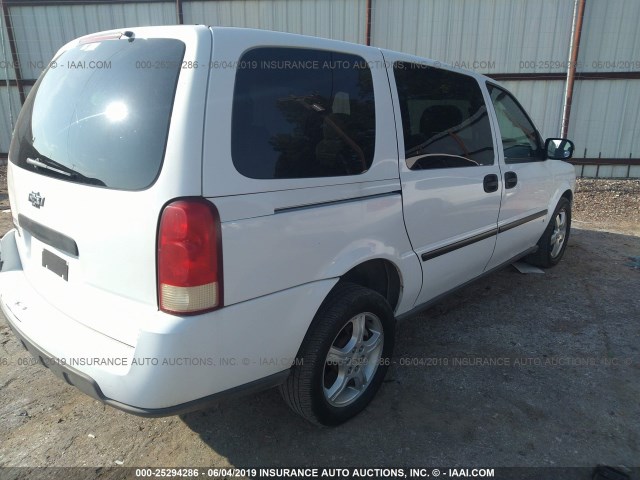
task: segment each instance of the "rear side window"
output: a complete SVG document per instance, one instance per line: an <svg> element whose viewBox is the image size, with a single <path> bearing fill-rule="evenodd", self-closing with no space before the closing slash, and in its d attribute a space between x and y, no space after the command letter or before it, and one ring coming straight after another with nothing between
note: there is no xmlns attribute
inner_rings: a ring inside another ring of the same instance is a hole
<svg viewBox="0 0 640 480"><path fill-rule="evenodd" d="M373 160L375 143L375 105L371 71L363 58L354 55L318 50L273 47L252 49L243 55L236 76L233 100L232 125L232 159L237 170L244 176L257 179L328 177L360 174L369 169Z"/></svg>
<svg viewBox="0 0 640 480"><path fill-rule="evenodd" d="M28 170L69 181L126 190L139 190L151 185L159 173L164 155L176 87L185 48L183 43L174 39L140 39L107 40L80 45L64 53L48 68L35 85L19 115L10 151L11 161Z"/></svg>
<svg viewBox="0 0 640 480"><path fill-rule="evenodd" d="M405 148L405 157L408 168L416 170L490 165L494 163L493 139L485 102L479 85L475 79L469 76L422 65L405 62L396 62L394 66L394 74L398 91L401 110Z"/></svg>

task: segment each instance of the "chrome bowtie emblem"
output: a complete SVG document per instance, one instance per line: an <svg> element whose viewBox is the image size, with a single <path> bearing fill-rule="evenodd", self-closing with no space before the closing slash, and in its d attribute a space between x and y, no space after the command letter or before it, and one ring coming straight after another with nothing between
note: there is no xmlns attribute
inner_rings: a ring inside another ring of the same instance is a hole
<svg viewBox="0 0 640 480"><path fill-rule="evenodd" d="M28 199L31 204L36 208L38 208L43 207L45 202L45 198L41 196L39 192L31 192L29 195Z"/></svg>

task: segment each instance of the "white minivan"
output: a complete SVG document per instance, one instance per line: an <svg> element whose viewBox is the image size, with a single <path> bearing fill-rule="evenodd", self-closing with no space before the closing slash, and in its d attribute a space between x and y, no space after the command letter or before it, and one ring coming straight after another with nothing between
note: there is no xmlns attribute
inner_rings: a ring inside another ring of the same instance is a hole
<svg viewBox="0 0 640 480"><path fill-rule="evenodd" d="M18 118L9 152L8 183L14 227L1 241L0 305L14 333L31 353L58 376L94 398L136 415L163 416L192 410L231 395L279 386L286 402L304 418L322 425L339 424L361 411L375 395L391 362L396 322L479 277L524 257L538 266L551 267L563 256L569 234L575 174L569 162L574 144L561 138L544 140L515 98L491 78L410 55L337 41L258 30L194 26L132 28L86 36L64 45L33 87Z"/></svg>

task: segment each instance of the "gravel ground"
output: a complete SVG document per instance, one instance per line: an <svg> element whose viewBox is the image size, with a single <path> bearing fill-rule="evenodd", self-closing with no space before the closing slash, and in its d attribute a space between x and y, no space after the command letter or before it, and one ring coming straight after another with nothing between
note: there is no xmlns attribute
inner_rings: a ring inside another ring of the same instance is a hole
<svg viewBox="0 0 640 480"><path fill-rule="evenodd" d="M523 275L510 267L479 281L399 325L394 363L379 394L361 415L337 429L316 429L291 413L273 390L221 404L214 408L178 417L145 419L124 414L91 399L61 381L41 366L29 364L30 359L0 317L0 467L91 466L95 469L80 472L87 478L121 478L117 466L290 467L310 464L335 467L411 466L484 467L519 466L594 466L599 463L640 467L640 267L639 181L580 180L575 199L574 229L563 262L543 275ZM36 478L46 471L0 470L0 478ZM0 234L11 227L10 214L0 212ZM584 471L556 478L592 478ZM6 210L6 190L0 190L0 210ZM502 359L503 365L485 365L487 359ZM537 478L553 478L550 474L540 471ZM0 179L4 186L4 167Z"/></svg>
<svg viewBox="0 0 640 480"><path fill-rule="evenodd" d="M640 234L640 180L578 179L574 202L573 215L575 226L580 227L586 225L593 229L619 231L627 231L636 235Z"/></svg>

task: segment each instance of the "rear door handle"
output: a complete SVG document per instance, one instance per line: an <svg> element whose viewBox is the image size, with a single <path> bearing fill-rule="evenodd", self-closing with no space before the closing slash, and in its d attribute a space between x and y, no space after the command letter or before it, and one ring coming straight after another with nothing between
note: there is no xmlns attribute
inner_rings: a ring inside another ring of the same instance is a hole
<svg viewBox="0 0 640 480"><path fill-rule="evenodd" d="M498 176L495 174L489 174L484 177L483 183L483 187L485 192L488 193L494 192L498 190L499 183L498 182Z"/></svg>
<svg viewBox="0 0 640 480"><path fill-rule="evenodd" d="M505 184L505 188L508 189L512 188L516 186L518 181L516 173L512 171L511 171L504 173Z"/></svg>

